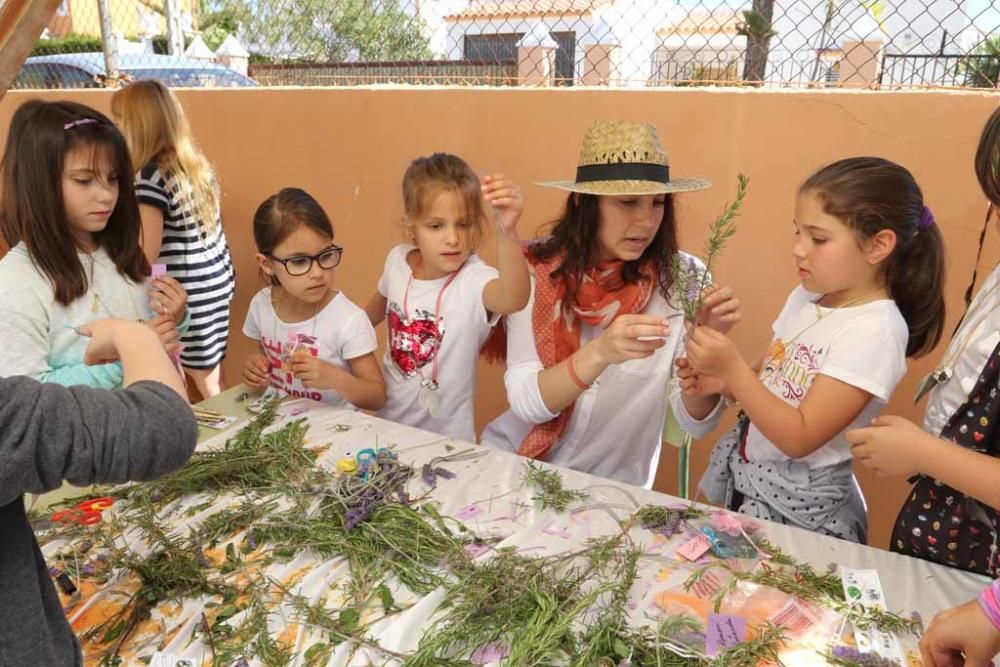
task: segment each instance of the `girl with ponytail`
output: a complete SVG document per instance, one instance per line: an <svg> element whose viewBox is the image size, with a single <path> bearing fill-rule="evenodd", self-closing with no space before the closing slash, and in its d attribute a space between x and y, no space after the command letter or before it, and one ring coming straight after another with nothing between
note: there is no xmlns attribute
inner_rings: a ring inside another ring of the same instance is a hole
<svg viewBox="0 0 1000 667"><path fill-rule="evenodd" d="M801 284L793 290L773 326L773 340L757 365L748 365L725 335L702 326L693 330L687 349L687 364L680 371L682 389L690 395L721 391L742 405L743 417L735 430L717 442L701 488L712 501L754 516L863 543L867 540L867 509L852 470L852 453L844 431L869 424L879 414L906 371L906 358L927 353L940 339L944 317L943 287L944 255L940 233L912 175L905 168L882 158L863 157L841 160L821 168L801 185L795 204L793 255Z"/></svg>

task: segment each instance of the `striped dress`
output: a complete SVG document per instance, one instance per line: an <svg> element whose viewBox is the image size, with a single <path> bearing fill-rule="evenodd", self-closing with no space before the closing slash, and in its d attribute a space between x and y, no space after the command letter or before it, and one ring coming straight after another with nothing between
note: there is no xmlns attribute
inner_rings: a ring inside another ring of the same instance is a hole
<svg viewBox="0 0 1000 667"><path fill-rule="evenodd" d="M192 206L182 198L180 185L173 174L161 172L154 162L143 168L137 176L135 189L139 203L156 207L163 212L163 238L157 263L165 263L168 275L178 280L187 292L191 326L181 339L182 345L181 359L183 366L196 369L210 369L218 365L225 356L229 329L230 306L235 290L235 275L228 245L220 219L211 232L206 233L198 221Z"/></svg>

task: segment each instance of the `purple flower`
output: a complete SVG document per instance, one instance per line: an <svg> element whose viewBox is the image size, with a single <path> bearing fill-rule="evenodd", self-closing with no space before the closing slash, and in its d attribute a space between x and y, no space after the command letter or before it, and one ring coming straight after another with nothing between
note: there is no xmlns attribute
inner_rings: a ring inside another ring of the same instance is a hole
<svg viewBox="0 0 1000 667"><path fill-rule="evenodd" d="M93 576L96 572L94 565L90 563L85 563L81 568L81 573L86 576Z"/></svg>
<svg viewBox="0 0 1000 667"><path fill-rule="evenodd" d="M246 658L241 658L234 663L233 663L232 667L249 667L249 663Z"/></svg>
<svg viewBox="0 0 1000 667"><path fill-rule="evenodd" d="M199 550L197 559L200 566L206 568L211 566L211 562L203 552Z"/></svg>
<svg viewBox="0 0 1000 667"><path fill-rule="evenodd" d="M434 466L430 463L422 465L421 472L421 479L429 486L436 487L438 477L449 480L454 479L457 475L449 470L442 467Z"/></svg>
<svg viewBox="0 0 1000 667"><path fill-rule="evenodd" d="M849 660L859 660L863 654L857 649L853 647L839 645L834 647L831 652L834 657Z"/></svg>
<svg viewBox="0 0 1000 667"><path fill-rule="evenodd" d="M873 652L863 652L853 647L838 645L831 650L831 655L836 658L851 663L860 667L900 667L896 661L884 657Z"/></svg>
<svg viewBox="0 0 1000 667"><path fill-rule="evenodd" d="M250 550L256 550L257 546L254 533L252 531L247 534L247 543Z"/></svg>
<svg viewBox="0 0 1000 667"><path fill-rule="evenodd" d="M100 554L96 556L96 560L102 563L107 563L109 559L109 557L105 554Z"/></svg>
<svg viewBox="0 0 1000 667"><path fill-rule="evenodd" d="M54 578L57 578L62 572L58 568L54 567L49 567L48 572L49 570L49 575Z"/></svg>
<svg viewBox="0 0 1000 667"><path fill-rule="evenodd" d="M429 463L423 465L421 469L421 477L425 484L432 487L435 487L437 482L437 475L435 470Z"/></svg>

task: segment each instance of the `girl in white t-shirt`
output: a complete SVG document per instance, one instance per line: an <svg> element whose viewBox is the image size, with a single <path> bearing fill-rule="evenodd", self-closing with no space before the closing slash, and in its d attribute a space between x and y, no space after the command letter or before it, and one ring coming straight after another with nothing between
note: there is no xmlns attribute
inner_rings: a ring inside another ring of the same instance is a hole
<svg viewBox="0 0 1000 667"><path fill-rule="evenodd" d="M453 155L438 153L413 161L405 173L402 185L406 232L411 242L391 249L376 291L366 309L373 326L387 320L388 336L386 355L387 401L377 416L474 443L473 403L477 358L499 317L522 309L529 298L530 278L516 230L523 206L519 188L502 175L487 176L481 181L465 161ZM475 252L491 217L497 219L497 259L499 270L487 265Z"/></svg>
<svg viewBox="0 0 1000 667"><path fill-rule="evenodd" d="M851 468L851 449L844 437L845 430L867 424L877 415L906 371L906 358L928 353L940 339L944 319L942 239L916 182L906 169L885 159L865 157L840 160L821 169L803 184L796 199L793 252L801 284L793 290L773 326L774 337L765 355L751 368L724 334L702 327L693 330L687 350L689 366L682 371L682 385L689 394L724 391L741 404L744 416L735 432L716 443L708 470L700 485L710 499L747 514L859 542L867 541L866 507Z"/></svg>
<svg viewBox="0 0 1000 667"><path fill-rule="evenodd" d="M332 224L319 203L307 193L297 188L285 188L262 203L255 213L253 227L259 267L272 284L257 293L252 300L242 332L258 344L258 350L246 360L243 379L251 387L263 389L270 386L285 394L313 399L337 407L376 410L385 403L385 387L378 361L374 354L377 344L375 333L363 310L334 288L334 269L340 262L344 250L335 244Z"/></svg>

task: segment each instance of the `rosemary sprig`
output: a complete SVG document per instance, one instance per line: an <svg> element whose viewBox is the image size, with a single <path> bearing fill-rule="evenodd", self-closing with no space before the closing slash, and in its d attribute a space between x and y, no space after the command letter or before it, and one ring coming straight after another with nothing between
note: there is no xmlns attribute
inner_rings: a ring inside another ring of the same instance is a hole
<svg viewBox="0 0 1000 667"><path fill-rule="evenodd" d="M749 179L741 173L738 177L738 184L736 198L732 203L727 203L722 214L709 226L709 234L705 243L705 259L703 269L693 257L683 261L678 253L673 256L673 276L677 297L686 320L695 323L701 310L705 291L710 285L712 267L728 242L736 232L736 218L739 214L745 197Z"/></svg>
<svg viewBox="0 0 1000 667"><path fill-rule="evenodd" d="M533 500L537 501L543 510L551 509L557 512L565 512L573 502L579 501L587 498L587 494L577 490L566 489L561 475L558 471L542 468L529 459L525 464L522 481L536 491Z"/></svg>

